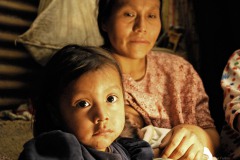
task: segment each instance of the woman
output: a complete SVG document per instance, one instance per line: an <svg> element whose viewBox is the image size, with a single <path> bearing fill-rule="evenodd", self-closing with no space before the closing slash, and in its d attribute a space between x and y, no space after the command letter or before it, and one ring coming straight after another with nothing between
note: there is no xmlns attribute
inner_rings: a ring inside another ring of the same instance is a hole
<svg viewBox="0 0 240 160"><path fill-rule="evenodd" d="M104 39L104 43L103 47L109 50L120 65L123 74L126 99L126 105L135 108L144 120L144 123L142 127L151 124L158 127L172 129L162 141L159 150L164 150L158 155L164 158L181 159L202 159L204 146L208 147L214 156L219 145L219 136L215 128L213 119L211 118L208 106L208 97L206 94L201 80L196 72L190 64L182 58L165 53L151 51L157 39L161 29L160 12L160 0L99 0L99 8L98 23L100 32Z"/></svg>

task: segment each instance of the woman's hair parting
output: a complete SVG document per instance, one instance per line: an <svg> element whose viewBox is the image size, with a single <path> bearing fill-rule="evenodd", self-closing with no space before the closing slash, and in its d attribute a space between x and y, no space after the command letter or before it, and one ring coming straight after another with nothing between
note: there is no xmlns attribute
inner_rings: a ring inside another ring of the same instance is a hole
<svg viewBox="0 0 240 160"><path fill-rule="evenodd" d="M35 114L34 129L34 137L44 132L59 129L63 129L63 124L60 117L59 110L59 98L65 88L71 82L79 77L85 73L99 69L106 66L113 67L118 72L122 81L122 77L119 65L111 55L105 50L98 47L83 46L75 45L67 45L57 52L50 60L43 69L41 76L40 83L38 87L39 88L32 101Z"/></svg>

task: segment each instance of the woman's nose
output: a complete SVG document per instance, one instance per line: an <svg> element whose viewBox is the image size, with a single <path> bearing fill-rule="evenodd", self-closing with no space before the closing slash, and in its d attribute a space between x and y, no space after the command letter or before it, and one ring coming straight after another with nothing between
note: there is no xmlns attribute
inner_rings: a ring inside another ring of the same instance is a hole
<svg viewBox="0 0 240 160"><path fill-rule="evenodd" d="M146 32L146 21L143 16L138 16L137 18L136 16L134 27L134 31L139 32Z"/></svg>

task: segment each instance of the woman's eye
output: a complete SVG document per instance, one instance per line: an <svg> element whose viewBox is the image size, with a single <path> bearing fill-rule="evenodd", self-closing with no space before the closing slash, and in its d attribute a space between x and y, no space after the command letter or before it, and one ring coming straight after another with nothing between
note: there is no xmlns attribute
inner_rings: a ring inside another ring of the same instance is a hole
<svg viewBox="0 0 240 160"><path fill-rule="evenodd" d="M158 17L154 14L151 14L147 17L152 18L156 18Z"/></svg>
<svg viewBox="0 0 240 160"><path fill-rule="evenodd" d="M123 14L125 15L124 16L128 17L132 17L136 16L132 13L127 12Z"/></svg>
<svg viewBox="0 0 240 160"><path fill-rule="evenodd" d="M76 105L76 107L80 108L84 108L90 106L90 104L86 101L79 101Z"/></svg>
<svg viewBox="0 0 240 160"><path fill-rule="evenodd" d="M113 103L117 101L118 97L117 99L117 96L111 96L107 97L107 102Z"/></svg>

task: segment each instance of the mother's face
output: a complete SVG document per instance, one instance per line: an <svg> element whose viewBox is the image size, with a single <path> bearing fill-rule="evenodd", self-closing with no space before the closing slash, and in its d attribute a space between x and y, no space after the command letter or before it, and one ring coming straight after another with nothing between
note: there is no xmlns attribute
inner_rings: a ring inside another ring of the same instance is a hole
<svg viewBox="0 0 240 160"><path fill-rule="evenodd" d="M144 58L148 52L152 49L160 32L161 27L160 18L160 0L116 0L116 3L113 8L112 14L107 22L102 26L103 30L107 32L113 51L117 54L124 57L135 59Z"/></svg>

